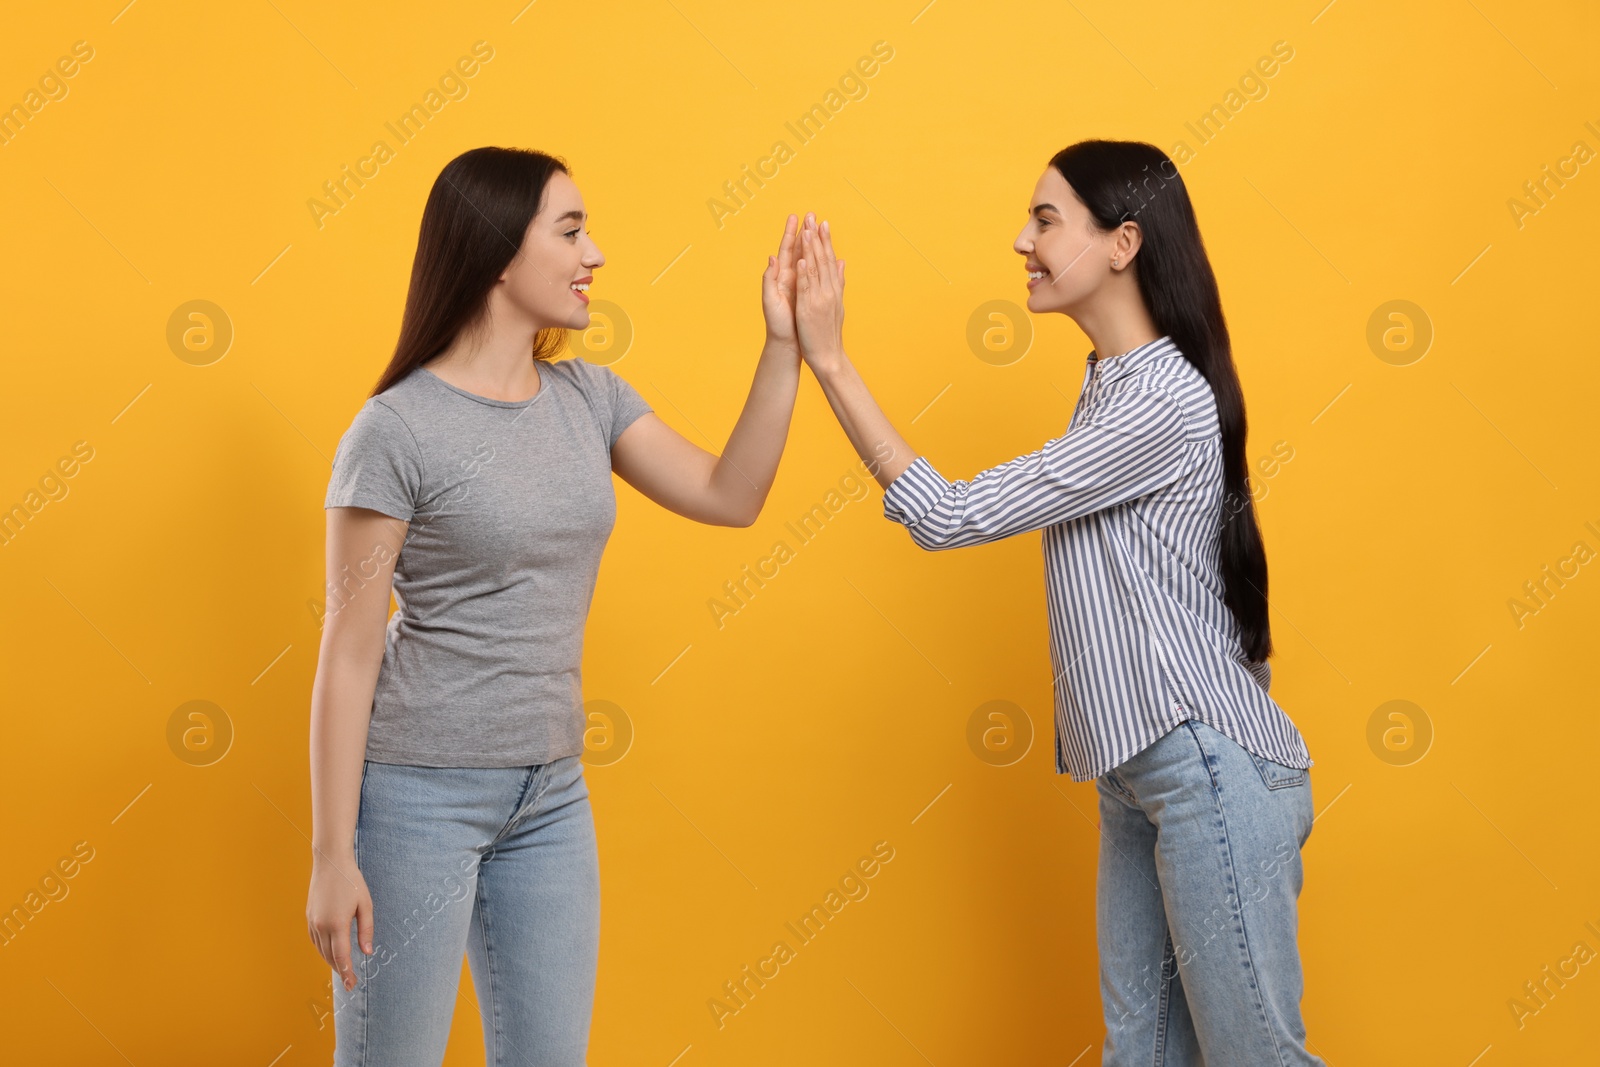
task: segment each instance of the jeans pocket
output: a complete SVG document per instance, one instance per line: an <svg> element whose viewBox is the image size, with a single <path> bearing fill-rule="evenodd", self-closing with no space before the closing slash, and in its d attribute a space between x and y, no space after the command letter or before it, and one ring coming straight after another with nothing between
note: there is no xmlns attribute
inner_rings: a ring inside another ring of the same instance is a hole
<svg viewBox="0 0 1600 1067"><path fill-rule="evenodd" d="M1250 757L1255 764L1268 790L1274 790L1303 785L1306 781L1306 772L1302 769L1292 768L1249 751Z"/></svg>

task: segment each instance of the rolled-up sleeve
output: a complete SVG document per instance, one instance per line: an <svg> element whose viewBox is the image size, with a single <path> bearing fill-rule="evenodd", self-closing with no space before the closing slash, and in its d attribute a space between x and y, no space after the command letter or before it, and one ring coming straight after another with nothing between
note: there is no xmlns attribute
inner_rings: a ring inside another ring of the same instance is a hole
<svg viewBox="0 0 1600 1067"><path fill-rule="evenodd" d="M930 550L975 545L1042 528L1144 496L1175 481L1197 461L1197 447L1189 441L1185 414L1179 402L1160 385L1107 391L1086 420L1034 452L981 472L970 480L948 481L921 455L883 491L884 517L905 525L915 544Z"/></svg>

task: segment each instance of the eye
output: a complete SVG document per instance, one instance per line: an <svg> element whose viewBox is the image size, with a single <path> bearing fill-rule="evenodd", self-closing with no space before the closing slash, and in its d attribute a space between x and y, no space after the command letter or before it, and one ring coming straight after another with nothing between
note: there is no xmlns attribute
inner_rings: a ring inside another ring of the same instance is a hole
<svg viewBox="0 0 1600 1067"><path fill-rule="evenodd" d="M580 232L577 228L572 230L568 231L563 235L569 238L573 237Z"/></svg>

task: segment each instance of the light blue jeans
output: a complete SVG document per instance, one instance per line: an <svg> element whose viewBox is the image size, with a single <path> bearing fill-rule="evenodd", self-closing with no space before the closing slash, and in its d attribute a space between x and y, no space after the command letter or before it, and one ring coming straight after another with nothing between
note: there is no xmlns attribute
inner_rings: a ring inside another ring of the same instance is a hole
<svg viewBox="0 0 1600 1067"><path fill-rule="evenodd" d="M437 768L365 762L355 840L355 857L373 900L374 954L362 953L352 924L352 962L359 980L351 992L333 975L337 1067L438 1067L444 1057L465 953L481 1008L488 1067L574 1067L585 1064L597 966L599 922L598 857L589 796L578 755L539 765L507 768Z"/></svg>
<svg viewBox="0 0 1600 1067"><path fill-rule="evenodd" d="M1106 1034L1102 1062L1105 1067L1191 1067L1300 1067L1324 1062L1305 1049L1306 1032L1301 1016L1302 974L1297 943L1297 899L1302 886L1301 848L1311 832L1314 815L1309 774L1254 755L1212 727L1191 719L1098 780L1101 837L1097 887L1097 925Z"/></svg>

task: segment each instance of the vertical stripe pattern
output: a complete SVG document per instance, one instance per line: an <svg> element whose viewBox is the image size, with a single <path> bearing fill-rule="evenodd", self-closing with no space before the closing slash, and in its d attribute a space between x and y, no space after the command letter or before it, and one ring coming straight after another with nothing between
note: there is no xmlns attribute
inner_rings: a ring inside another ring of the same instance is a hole
<svg viewBox="0 0 1600 1067"><path fill-rule="evenodd" d="M1244 660L1238 625L1223 600L1219 538L1224 494L1220 428L1213 393L1200 372L1166 336L1118 356L1101 359L1091 350L1079 399L1066 431L1037 450L963 480L948 481L921 455L883 492L884 515L905 525L914 542L928 551L974 545L1042 529L1055 712L1057 771L1083 782L1113 769L1187 719L1203 721L1257 755L1297 769L1313 766L1301 733L1269 695L1271 665Z"/></svg>

